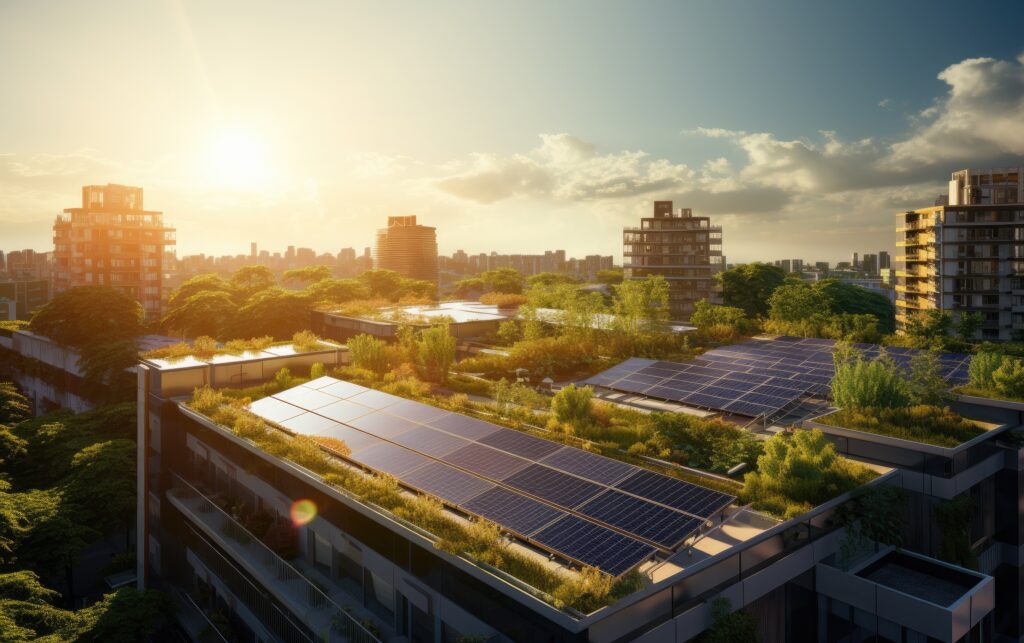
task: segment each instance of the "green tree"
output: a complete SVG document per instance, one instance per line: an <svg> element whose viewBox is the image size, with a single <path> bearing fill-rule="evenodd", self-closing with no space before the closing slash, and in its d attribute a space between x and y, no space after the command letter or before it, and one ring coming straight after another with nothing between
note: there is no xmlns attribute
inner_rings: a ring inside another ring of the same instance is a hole
<svg viewBox="0 0 1024 643"><path fill-rule="evenodd" d="M61 345L81 350L87 347L136 338L143 333L143 309L139 302L118 290L103 286L84 286L69 289L59 294L37 311L29 324L29 330L49 338Z"/></svg>
<svg viewBox="0 0 1024 643"><path fill-rule="evenodd" d="M126 549L130 549L130 530L136 507L136 444L130 440L118 439L93 444L81 450L73 457L71 474L65 485L64 500L72 506L80 523L97 525L119 525L124 528Z"/></svg>
<svg viewBox="0 0 1024 643"><path fill-rule="evenodd" d="M669 296L669 283L661 275L648 277L643 280L627 280L615 288L615 296L613 307L618 328L633 338L656 329L669 318L668 302Z"/></svg>
<svg viewBox="0 0 1024 643"><path fill-rule="evenodd" d="M78 365L82 372L87 385L95 390L94 398L108 403L133 399L135 390L135 376L126 370L139 362L138 346L134 339L123 339L116 341L91 344L81 350Z"/></svg>
<svg viewBox="0 0 1024 643"><path fill-rule="evenodd" d="M500 323L497 332L497 337L500 342L505 345L511 345L518 341L522 338L522 331L518 322L514 320L507 320Z"/></svg>
<svg viewBox="0 0 1024 643"><path fill-rule="evenodd" d="M955 326L958 335L965 341L973 341L976 337L977 333L981 328L984 322L984 315L979 312L970 313L966 312L961 312L958 317Z"/></svg>
<svg viewBox="0 0 1024 643"><path fill-rule="evenodd" d="M253 295L238 312L233 328L229 333L234 338L268 335L282 341L289 339L297 332L308 329L311 321L311 302L304 292L289 291L275 286L260 291Z"/></svg>
<svg viewBox="0 0 1024 643"><path fill-rule="evenodd" d="M699 637L699 643L757 643L761 640L755 620L748 614L742 610L732 611L731 603L728 598L718 597L711 603L712 626Z"/></svg>
<svg viewBox="0 0 1024 643"><path fill-rule="evenodd" d="M387 345L384 341L367 334L360 334L348 340L347 346L352 357L352 364L357 367L369 370L380 375L387 371L388 362L386 349Z"/></svg>
<svg viewBox="0 0 1024 643"><path fill-rule="evenodd" d="M328 304L342 304L350 301L369 298L371 294L369 287L364 283L354 279L323 279L310 284L304 291L315 305Z"/></svg>
<svg viewBox="0 0 1024 643"><path fill-rule="evenodd" d="M721 285L724 305L742 308L749 317L767 316L769 306L767 301L777 287L783 284L787 275L779 267L759 262L758 263L744 264L717 274Z"/></svg>
<svg viewBox="0 0 1024 643"><path fill-rule="evenodd" d="M969 382L971 386L983 389L995 389L995 382L993 378L995 371L999 369L1007 358L1000 354L989 351L980 351L971 357L968 369Z"/></svg>
<svg viewBox="0 0 1024 643"><path fill-rule="evenodd" d="M562 284L573 285L579 285L579 280L575 277L564 273L546 272L543 272L527 277L527 282L530 287L539 285L544 286L553 286Z"/></svg>
<svg viewBox="0 0 1024 643"><path fill-rule="evenodd" d="M172 310L183 304L186 300L200 293L215 292L224 293L234 298L237 294L234 286L217 275L212 273L207 273L192 277L184 282L168 296L167 310Z"/></svg>
<svg viewBox="0 0 1024 643"><path fill-rule="evenodd" d="M17 549L19 559L23 560L33 569L55 572L64 571L67 586L65 597L69 604L74 604L74 567L83 549L103 535L91 525L80 523L72 508L64 502L62 490L57 489L46 489L27 492L19 494L23 513L30 527L27 534Z"/></svg>
<svg viewBox="0 0 1024 643"><path fill-rule="evenodd" d="M856 358L836 364L831 389L833 402L841 408L895 408L907 405L911 399L907 382L897 370L890 360L882 358L866 360L858 356Z"/></svg>
<svg viewBox="0 0 1024 643"><path fill-rule="evenodd" d="M942 374L942 367L939 357L941 353L935 350L921 352L912 357L910 362L909 395L911 404L921 405L942 406L949 402L951 396L948 384Z"/></svg>
<svg viewBox="0 0 1024 643"><path fill-rule="evenodd" d="M593 417L592 388L588 386L582 387L576 387L573 383L561 388L554 396L551 401L551 409L558 421L563 423L567 423L578 429L592 423Z"/></svg>
<svg viewBox="0 0 1024 643"><path fill-rule="evenodd" d="M455 358L456 348L456 339L450 334L448 325L439 325L421 331L417 344L417 358L426 379L433 382L444 383L447 379L449 370Z"/></svg>
<svg viewBox="0 0 1024 643"><path fill-rule="evenodd" d="M22 395L13 382L0 382L0 425L13 426L27 419L31 416L31 408L28 399Z"/></svg>
<svg viewBox="0 0 1024 643"><path fill-rule="evenodd" d="M289 283L311 284L330 279L332 275L331 269L327 266L321 265L316 265L293 269L285 271L282 277L282 281Z"/></svg>
<svg viewBox="0 0 1024 643"><path fill-rule="evenodd" d="M257 265L246 265L233 272L230 278L230 283L245 300L257 293L275 286L276 282L272 271L267 266Z"/></svg>
<svg viewBox="0 0 1024 643"><path fill-rule="evenodd" d="M607 270L599 270L595 276L598 283L609 285L617 285L623 282L624 277L623 268L614 268Z"/></svg>
<svg viewBox="0 0 1024 643"><path fill-rule="evenodd" d="M823 320L831 308L831 301L823 291L813 288L804 282L792 282L782 284L776 288L768 299L769 319L776 321L795 323L807 322L816 319Z"/></svg>
<svg viewBox="0 0 1024 643"><path fill-rule="evenodd" d="M692 325L702 329L718 326L727 326L739 330L746 320L746 315L742 308L711 304L705 298L695 303L694 311L689 320Z"/></svg>
<svg viewBox="0 0 1024 643"><path fill-rule="evenodd" d="M178 298L177 305L168 309L161 322L161 326L170 331L175 331L186 337L209 336L223 338L225 331L233 322L238 312L238 307L230 292L222 290L204 290L184 299Z"/></svg>
<svg viewBox="0 0 1024 643"><path fill-rule="evenodd" d="M105 595L102 600L79 611L80 621L76 640L82 643L130 643L147 640L172 618L175 610L173 603L168 595L158 591L129 588L121 588L113 593Z"/></svg>
<svg viewBox="0 0 1024 643"><path fill-rule="evenodd" d="M1014 398L1020 398L1024 397L1024 365L1019 359L1009 358L1005 358L999 367L992 374L992 378L996 390L1002 394Z"/></svg>
<svg viewBox="0 0 1024 643"><path fill-rule="evenodd" d="M366 271L359 275L358 280L368 287L372 296L392 300L397 300L401 295L403 279L399 273L391 270L376 269Z"/></svg>
<svg viewBox="0 0 1024 643"><path fill-rule="evenodd" d="M952 327L952 320L949 313L937 309L917 313L910 318L905 330L905 334L909 341L914 347L924 349L945 347Z"/></svg>
<svg viewBox="0 0 1024 643"><path fill-rule="evenodd" d="M846 283L834 278L830 278L815 282L813 287L827 297L830 302L830 309L833 314L864 315L872 315L877 321L877 326L880 332L889 334L895 331L895 307L885 295L854 284Z"/></svg>

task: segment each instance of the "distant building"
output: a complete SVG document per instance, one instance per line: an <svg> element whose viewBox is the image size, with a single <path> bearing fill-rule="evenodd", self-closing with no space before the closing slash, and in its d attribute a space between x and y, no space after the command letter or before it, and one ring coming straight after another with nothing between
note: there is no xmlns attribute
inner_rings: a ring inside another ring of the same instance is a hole
<svg viewBox="0 0 1024 643"><path fill-rule="evenodd" d="M861 269L864 274L869 277L877 276L878 272L878 256L874 254L864 254L862 262Z"/></svg>
<svg viewBox="0 0 1024 643"><path fill-rule="evenodd" d="M670 283L669 307L671 319L679 321L688 320L697 301L706 299L714 303L722 303L714 276L723 269L721 226L711 226L709 217L694 217L690 208L681 208L678 213L673 212L673 203L669 201L655 201L652 217L642 217L640 227L628 227L623 230L624 278L629 279L644 279L649 276L661 275Z"/></svg>
<svg viewBox="0 0 1024 643"><path fill-rule="evenodd" d="M438 254L436 234L436 228L417 224L416 215L388 217L388 226L377 231L374 268L393 270L406 277L438 284Z"/></svg>
<svg viewBox="0 0 1024 643"><path fill-rule="evenodd" d="M968 169L952 173L945 204L899 213L897 229L905 254L898 258L896 278L897 329L904 329L915 314L936 309L950 312L955 320L967 313L980 313L984 321L978 338L996 341L1017 339L1024 331L1024 263L1017 256L1018 243L1024 236L1024 168Z"/></svg>
<svg viewBox="0 0 1024 643"><path fill-rule="evenodd" d="M878 266L880 270L885 269L891 269L891 256L889 252L885 251L880 251L878 255Z"/></svg>
<svg viewBox="0 0 1024 643"><path fill-rule="evenodd" d="M36 279L32 280L14 280L6 281L0 280L0 299L10 300L14 305L14 319L29 320L34 311L48 302L50 298L50 282L45 279ZM0 318L4 318L1 314Z"/></svg>
<svg viewBox="0 0 1024 643"><path fill-rule="evenodd" d="M65 209L54 223L55 262L53 278L54 295L76 286L97 285L113 287L140 301L148 317L158 317L161 311L165 248L175 245L175 229L165 226L162 212L143 210L143 188L109 184L82 187L82 207Z"/></svg>

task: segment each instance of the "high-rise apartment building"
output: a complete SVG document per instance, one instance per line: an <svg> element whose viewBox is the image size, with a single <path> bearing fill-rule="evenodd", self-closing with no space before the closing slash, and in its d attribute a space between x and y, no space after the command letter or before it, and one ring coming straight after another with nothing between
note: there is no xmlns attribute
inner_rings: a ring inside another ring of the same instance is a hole
<svg viewBox="0 0 1024 643"><path fill-rule="evenodd" d="M109 184L82 187L82 207L66 209L54 222L54 259L53 287L55 295L76 286L97 285L113 287L140 301L148 317L160 316L165 249L175 244L175 229L165 225L162 212L143 210L143 188Z"/></svg>
<svg viewBox="0 0 1024 643"><path fill-rule="evenodd" d="M980 339L1009 341L1024 332L1024 174L1024 167L986 170L967 169L953 173L948 195L943 204L898 214L898 244L906 253L897 259L896 287L897 327L902 329L916 313L936 309L950 312L955 320L966 313L980 313L983 318Z"/></svg>
<svg viewBox="0 0 1024 643"><path fill-rule="evenodd" d="M393 270L406 277L436 283L438 282L438 253L436 235L436 228L417 224L417 216L388 216L388 226L377 231L374 268Z"/></svg>
<svg viewBox="0 0 1024 643"><path fill-rule="evenodd" d="M880 251L878 255L878 265L879 269L887 269L891 268L891 256L889 252L885 251Z"/></svg>
<svg viewBox="0 0 1024 643"><path fill-rule="evenodd" d="M722 303L714 276L723 270L722 241L722 227L711 225L709 217L696 217L688 207L674 213L672 201L655 201L652 217L642 217L640 227L626 227L623 232L624 277L628 279L644 279L649 276L661 275L670 283L669 308L670 318L674 320L688 320L693 311L694 304L703 298L715 303Z"/></svg>

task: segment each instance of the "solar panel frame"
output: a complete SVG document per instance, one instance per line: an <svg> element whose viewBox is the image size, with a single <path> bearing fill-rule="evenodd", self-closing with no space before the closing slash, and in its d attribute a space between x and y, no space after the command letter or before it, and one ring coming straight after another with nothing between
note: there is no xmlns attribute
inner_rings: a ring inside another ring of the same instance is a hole
<svg viewBox="0 0 1024 643"><path fill-rule="evenodd" d="M536 463L532 464L503 480L504 484L558 506L568 509L572 509L589 500L605 489L603 486Z"/></svg>
<svg viewBox="0 0 1024 643"><path fill-rule="evenodd" d="M530 466L531 462L520 457L475 442L471 443L445 456L444 461L493 480L502 481Z"/></svg>
<svg viewBox="0 0 1024 643"><path fill-rule="evenodd" d="M538 460L558 450L562 446L557 443L514 430L502 428L495 432L478 439L477 442L499 449L518 456L533 460Z"/></svg>
<svg viewBox="0 0 1024 643"><path fill-rule="evenodd" d="M694 516L703 519L709 518L729 505L736 497L642 469L616 484L615 488Z"/></svg>
<svg viewBox="0 0 1024 643"><path fill-rule="evenodd" d="M703 520L613 489L609 489L579 507L577 512L653 543L664 549L674 549L699 528Z"/></svg>
<svg viewBox="0 0 1024 643"><path fill-rule="evenodd" d="M588 452L572 447L564 447L546 456L538 462L556 469L602 484L611 485L633 473L638 468L623 462Z"/></svg>
<svg viewBox="0 0 1024 643"><path fill-rule="evenodd" d="M565 515L532 535L532 540L550 549L561 552L566 556L580 563L594 567L616 577L635 567L655 554L656 548L640 541L620 534L610 529L571 515Z"/></svg>
<svg viewBox="0 0 1024 643"><path fill-rule="evenodd" d="M431 461L409 472L402 475L401 483L439 498L454 506L458 506L487 491L496 487L496 485L471 474L463 472L438 461Z"/></svg>
<svg viewBox="0 0 1024 643"><path fill-rule="evenodd" d="M466 511L492 521L511 531L527 537L559 518L568 514L551 506L496 485L493 489L484 492L463 503L461 508Z"/></svg>
<svg viewBox="0 0 1024 643"><path fill-rule="evenodd" d="M425 426L420 425L402 433L395 435L391 440L404 447L441 459L450 454L473 443L463 438Z"/></svg>

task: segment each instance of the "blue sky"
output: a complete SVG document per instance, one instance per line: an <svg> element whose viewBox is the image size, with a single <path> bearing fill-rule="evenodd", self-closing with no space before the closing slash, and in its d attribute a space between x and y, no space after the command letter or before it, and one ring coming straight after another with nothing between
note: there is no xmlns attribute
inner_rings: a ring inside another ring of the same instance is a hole
<svg viewBox="0 0 1024 643"><path fill-rule="evenodd" d="M329 250L370 245L373 230L390 214L415 214L438 228L441 250L530 252L562 246L572 254L620 254L620 229L648 211L652 200L668 198L722 221L730 261L792 257L834 260L891 247L896 209L930 204L952 170L967 166L1024 162L1024 5L1016 2L308 2L65 2L12 0L0 6L0 85L8 89L0 106L0 249L47 246L52 216L75 201L82 183L128 182L145 186L148 207L163 210L179 230L179 253L245 253L252 239L273 250L289 244Z"/></svg>

